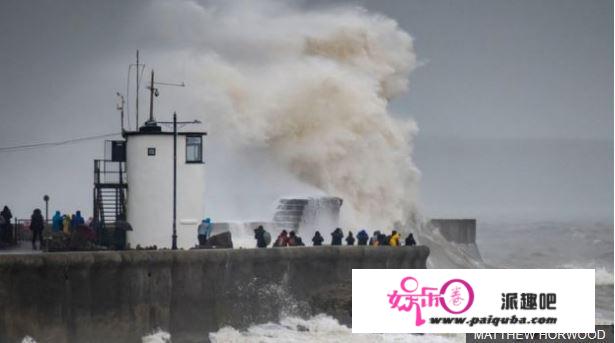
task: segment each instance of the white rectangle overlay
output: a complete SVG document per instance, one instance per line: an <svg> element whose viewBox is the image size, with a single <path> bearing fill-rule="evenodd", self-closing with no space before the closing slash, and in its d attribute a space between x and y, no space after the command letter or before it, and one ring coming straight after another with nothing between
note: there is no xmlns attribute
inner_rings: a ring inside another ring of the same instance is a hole
<svg viewBox="0 0 615 343"><path fill-rule="evenodd" d="M490 332L496 333L565 332L593 332L595 323L595 269L352 269L352 333L467 333Z"/></svg>

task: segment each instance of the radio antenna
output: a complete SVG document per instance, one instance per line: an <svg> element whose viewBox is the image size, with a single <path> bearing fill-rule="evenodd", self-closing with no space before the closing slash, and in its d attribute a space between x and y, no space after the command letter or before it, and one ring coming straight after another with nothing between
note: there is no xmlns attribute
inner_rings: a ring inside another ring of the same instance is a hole
<svg viewBox="0 0 615 343"><path fill-rule="evenodd" d="M136 126L137 130L139 126L139 66L140 68L139 61L139 51L137 48L136 55Z"/></svg>

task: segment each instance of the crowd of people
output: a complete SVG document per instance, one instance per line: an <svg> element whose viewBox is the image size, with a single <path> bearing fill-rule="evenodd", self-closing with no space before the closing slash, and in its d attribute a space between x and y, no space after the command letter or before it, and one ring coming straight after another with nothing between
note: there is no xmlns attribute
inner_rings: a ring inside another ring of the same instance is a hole
<svg viewBox="0 0 615 343"><path fill-rule="evenodd" d="M417 244L411 232L402 243L401 234L394 230L388 235L379 231L374 231L371 238L366 230L361 230L355 235L349 230L345 236L342 228L336 228L331 234L330 245L335 246L345 245L350 246L356 245L361 246L413 246ZM91 217L86 221L78 209L74 214L63 214L59 211L55 211L51 223L51 235L70 236L77 231L89 240L96 241L100 234L101 225L98 225L97 220ZM46 226L46 221L40 208L34 209L30 218L29 228L32 234L32 248L36 251L38 242L38 250L43 248L43 232ZM8 244L14 241L11 220L13 216L7 205L0 213L0 242ZM126 248L126 231L133 230L122 215L117 220L112 244L115 249L122 250ZM282 230L273 243L271 247L306 246L302 238L294 231ZM212 231L213 225L210 218L204 218L198 227L198 239L201 246L206 244ZM265 230L263 226L259 226L254 230L257 248L267 248L272 242L270 233ZM317 229L311 240L313 246L321 246L325 243L325 239Z"/></svg>
<svg viewBox="0 0 615 343"><path fill-rule="evenodd" d="M394 230L389 236L379 231L374 231L370 239L366 230L360 230L355 237L352 231L348 231L346 236L341 228L336 228L331 234L331 241L330 245L335 246L342 246L345 240L345 245L352 246L356 244L360 246L414 246L417 244L412 233L408 234L403 242L400 233ZM295 231L282 230L271 247L305 246L301 237L299 237ZM271 235L265 230L263 226L258 226L254 231L258 248L266 248L271 242ZM325 240L321 233L317 230L312 238L312 246L322 246Z"/></svg>
<svg viewBox="0 0 615 343"><path fill-rule="evenodd" d="M87 220L83 217L82 212L78 210L72 214L67 213L63 214L56 210L50 221L49 230L45 235L49 237L71 237L74 233L78 233L81 238L99 244L102 236L101 231L101 226L96 219L91 217ZM47 221L40 208L33 209L28 226L27 221L25 228L30 230L32 236L31 241L33 250L42 249L45 244L43 234L47 225ZM4 206L3 210L0 213L0 246L9 246L15 244L14 227L11 222L13 216L8 206ZM126 231L133 230L125 220L125 216L120 215L117 220L113 234L112 241L113 248L121 250L126 249Z"/></svg>
<svg viewBox="0 0 615 343"><path fill-rule="evenodd" d="M79 229L86 230L94 230L95 223L92 217L86 222L80 211L78 209L73 215L65 214L63 215L60 211L56 211L51 220L51 234L57 234L62 233L69 236L71 234ZM40 209L34 209L30 219L30 229L32 233L32 246L33 250L37 249L36 241L38 240L39 244L37 248L42 249L43 245L43 232L45 228L45 220ZM93 231L90 235L93 238L97 237Z"/></svg>

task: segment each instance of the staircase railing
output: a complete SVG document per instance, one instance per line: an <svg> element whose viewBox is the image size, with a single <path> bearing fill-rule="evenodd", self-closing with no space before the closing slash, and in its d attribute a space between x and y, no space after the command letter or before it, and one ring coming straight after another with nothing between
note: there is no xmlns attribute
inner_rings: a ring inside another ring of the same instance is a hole
<svg viewBox="0 0 615 343"><path fill-rule="evenodd" d="M126 183L126 173L125 162L106 160L95 160L94 163L94 217L97 221L99 226L98 235L99 244L105 245L109 241L107 236L109 229L114 229L118 219L126 214L126 191L128 187Z"/></svg>
<svg viewBox="0 0 615 343"><path fill-rule="evenodd" d="M126 171L125 162L120 162L108 160L94 160L94 184L125 184L126 176Z"/></svg>

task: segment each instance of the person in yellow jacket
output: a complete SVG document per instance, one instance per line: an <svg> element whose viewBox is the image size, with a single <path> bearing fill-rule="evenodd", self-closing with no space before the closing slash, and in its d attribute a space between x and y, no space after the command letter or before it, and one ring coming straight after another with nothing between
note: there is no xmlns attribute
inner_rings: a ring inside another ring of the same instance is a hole
<svg viewBox="0 0 615 343"><path fill-rule="evenodd" d="M389 241L389 246L399 246L400 244L400 234L396 231L392 231L392 233L391 237Z"/></svg>
<svg viewBox="0 0 615 343"><path fill-rule="evenodd" d="M63 217L62 224L62 230L66 235L70 234L70 226L71 220L69 216L68 215L64 215Z"/></svg>

